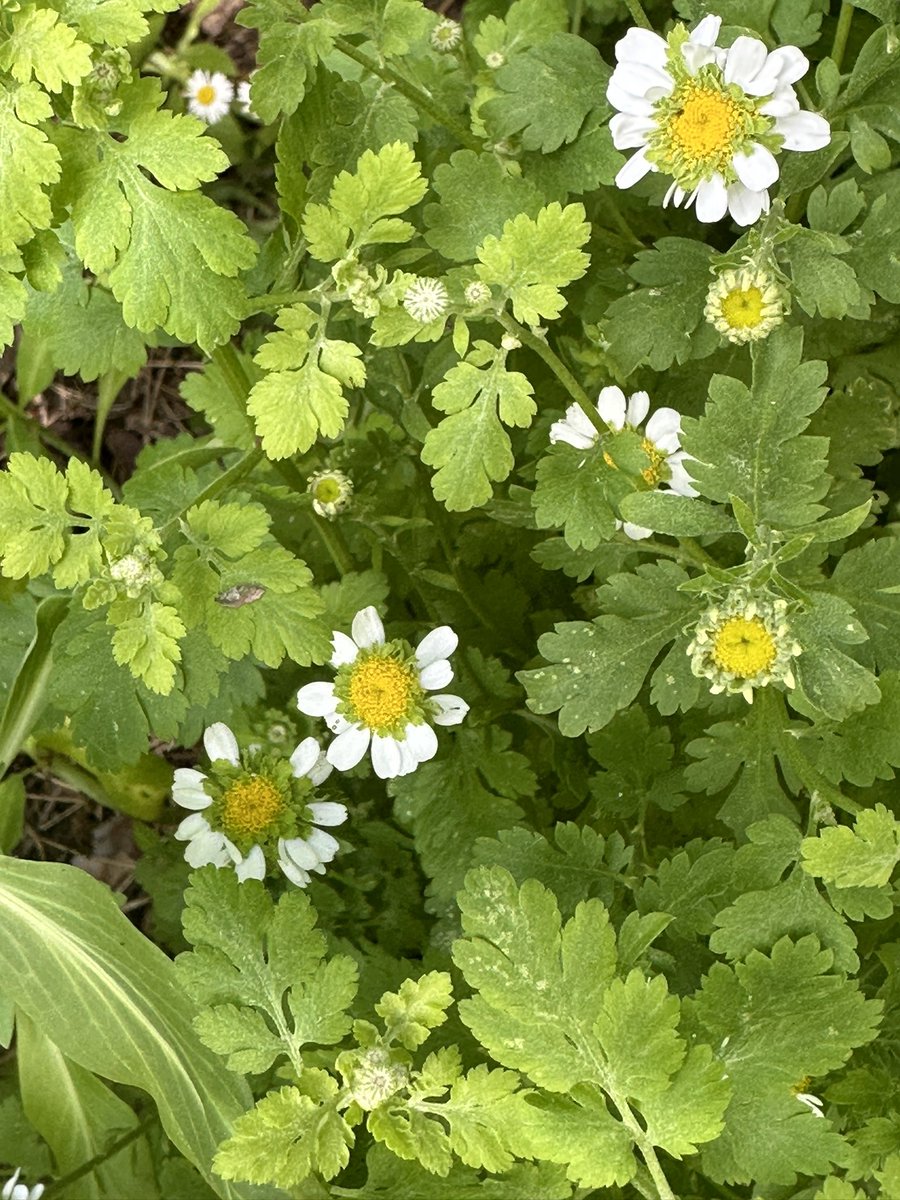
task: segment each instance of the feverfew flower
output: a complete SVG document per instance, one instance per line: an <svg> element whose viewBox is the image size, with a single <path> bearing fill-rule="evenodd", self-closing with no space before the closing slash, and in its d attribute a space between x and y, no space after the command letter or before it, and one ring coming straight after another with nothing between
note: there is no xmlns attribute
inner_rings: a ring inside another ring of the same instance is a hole
<svg viewBox="0 0 900 1200"><path fill-rule="evenodd" d="M616 149L637 149L615 179L620 188L630 187L649 172L660 172L673 178L663 203L694 205L700 222L719 221L728 211L739 225L752 225L769 206L769 188L778 180L779 170L775 155L782 150L816 151L830 142L829 123L818 114L801 111L793 86L807 71L810 63L798 48L786 45L769 53L764 43L755 37L741 36L727 50L716 46L722 18L709 15L690 33L679 23L665 39L648 29L632 28L616 45L617 66L607 88L607 98L618 111L609 124Z"/></svg>
<svg viewBox="0 0 900 1200"><path fill-rule="evenodd" d="M789 688L794 688L793 658L801 653L801 646L792 637L786 616L787 601L761 597L737 588L720 604L714 605L699 619L688 648L693 675L711 680L711 693L742 694L748 703L752 703L754 689L779 681Z"/></svg>
<svg viewBox="0 0 900 1200"><path fill-rule="evenodd" d="M414 651L404 639L385 640L385 629L373 606L360 610L352 621L352 638L341 632L334 632L331 665L337 669L334 683L315 682L299 690L296 703L303 714L324 717L335 738L328 747L327 761L339 770L349 770L359 763L371 745L372 766L379 778L391 778L409 773L436 754L437 740L433 725L449 726L461 723L469 707L460 697L451 694L425 695L448 684L454 675L447 657L457 648L457 635L447 626L441 626L425 636Z"/></svg>
<svg viewBox="0 0 900 1200"><path fill-rule="evenodd" d="M299 743L289 760L269 754L256 744L242 753L233 732L224 723L215 723L204 732L204 746L212 764L209 775L188 767L176 770L172 797L180 806L194 811L180 823L174 837L188 843L184 856L191 866L233 867L240 881L263 878L277 866L294 885L305 887L312 871L324 874L324 864L333 859L340 845L335 838L317 826L336 826L346 821L347 811L343 804L313 799L315 785L322 783L332 771L314 737Z"/></svg>
<svg viewBox="0 0 900 1200"><path fill-rule="evenodd" d="M419 277L407 289L403 297L403 306L411 317L422 324L426 324L439 318L448 310L449 298L445 285L438 279Z"/></svg>
<svg viewBox="0 0 900 1200"><path fill-rule="evenodd" d="M444 53L451 51L460 44L462 37L462 28L460 23L450 18L443 18L432 30L430 37L432 47L439 52Z"/></svg>
<svg viewBox="0 0 900 1200"><path fill-rule="evenodd" d="M646 423L642 445L651 462L642 473L648 488L674 492L684 496L697 496L683 463L689 456L680 447L680 415L673 408L663 407L656 410ZM601 389L596 406L598 414L612 430L619 431L627 427L638 432L649 411L650 403L648 394L642 391L632 394L628 399L617 385ZM565 418L551 425L550 438L551 443L565 442L579 449L589 449L597 441L599 434L581 407L575 403L567 409ZM652 531L629 522L617 522L629 538L637 540L649 537ZM616 465L607 457L610 466Z"/></svg>
<svg viewBox="0 0 900 1200"><path fill-rule="evenodd" d="M183 94L188 101L188 110L195 116L209 124L214 124L226 116L234 96L234 87L228 78L220 72L212 73L197 69L189 77Z"/></svg>
<svg viewBox="0 0 900 1200"><path fill-rule="evenodd" d="M332 519L347 508L351 502L353 493L353 484L348 476L338 470L324 470L309 477L307 490L311 494L313 510L320 516Z"/></svg>
<svg viewBox="0 0 900 1200"><path fill-rule="evenodd" d="M12 1176L7 1182L0 1193L1 1200L39 1200L45 1189L45 1185L39 1183L30 1189L23 1183L17 1183L21 1172L21 1168L17 1168Z"/></svg>
<svg viewBox="0 0 900 1200"><path fill-rule="evenodd" d="M707 320L732 343L742 344L763 339L782 322L784 310L781 291L773 277L763 270L748 267L738 271L725 271L712 283L708 291L704 314Z"/></svg>

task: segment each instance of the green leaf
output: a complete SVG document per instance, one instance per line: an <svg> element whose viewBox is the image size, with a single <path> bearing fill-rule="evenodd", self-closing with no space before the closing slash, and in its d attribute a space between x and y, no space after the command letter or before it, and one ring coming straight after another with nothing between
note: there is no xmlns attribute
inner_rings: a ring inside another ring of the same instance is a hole
<svg viewBox="0 0 900 1200"><path fill-rule="evenodd" d="M845 553L837 563L829 584L830 590L850 602L869 636L869 644L860 649L864 657L871 649L871 658L882 669L900 669L900 541L888 537L874 539Z"/></svg>
<svg viewBox="0 0 900 1200"><path fill-rule="evenodd" d="M201 413L214 430L217 437L223 445L244 450L254 449L255 444L254 427L247 411L246 396L238 397L222 364L214 360L205 365L203 370L190 373L184 378L179 389L182 397L195 411ZM247 355L237 350L239 364L251 383L258 379L258 374Z"/></svg>
<svg viewBox="0 0 900 1200"><path fill-rule="evenodd" d="M900 678L894 670L883 673L877 681L881 695L880 702L867 707L832 726L821 725L816 728L817 738L804 737L797 741L797 748L812 760L819 771L836 784L845 779L857 786L871 787L877 779L893 779L895 767L900 766Z"/></svg>
<svg viewBox="0 0 900 1200"><path fill-rule="evenodd" d="M314 1172L318 1172L326 1179L332 1179L349 1161L349 1148L354 1142L353 1131L335 1108L334 1097L338 1087L323 1071L316 1075L328 1081L330 1094L325 1103L320 1103L293 1087L283 1087L264 1096L253 1109L235 1122L232 1135L219 1149L214 1162L216 1173L227 1179L245 1179L252 1183L273 1185L286 1190L294 1188Z"/></svg>
<svg viewBox="0 0 900 1200"><path fill-rule="evenodd" d="M4 860L0 890L0 972L4 990L71 1061L116 1082L144 1089L154 1098L166 1133L221 1197L239 1197L243 1190L220 1182L211 1172L211 1161L216 1148L251 1098L245 1084L222 1071L220 1060L204 1048L190 1026L192 1011L176 981L174 965L159 949L143 937L120 910L109 890L84 872L65 865Z"/></svg>
<svg viewBox="0 0 900 1200"><path fill-rule="evenodd" d="M607 485L615 469L606 463L602 446L594 446L586 452L564 444L552 447L538 463L535 489L532 500L535 511L535 522L540 529L562 527L566 543L574 550L581 548L591 550L612 537L616 529L616 515L607 498Z"/></svg>
<svg viewBox="0 0 900 1200"><path fill-rule="evenodd" d="M805 838L802 844L803 868L810 875L822 878L840 888L855 887L881 887L889 881L894 868L900 858L900 822L880 803L873 809L860 812L855 821L853 830L846 826L825 827L816 837Z"/></svg>
<svg viewBox="0 0 900 1200"><path fill-rule="evenodd" d="M179 643L187 631L175 608L155 602L148 601L140 602L125 599L115 602L109 609L109 621L115 628L112 640L113 656L118 664L128 666L135 677L141 679L151 691L165 696L171 691L175 680L176 666L182 660Z"/></svg>
<svg viewBox="0 0 900 1200"><path fill-rule="evenodd" d="M251 87L251 108L266 123L272 123L280 113L289 115L297 109L306 94L306 81L311 70L332 48L335 29L329 21L314 19L320 14L315 14L311 19L300 21L292 6L265 0L255 0L242 9L236 18L238 23L259 30L259 47L256 60L258 68L254 74Z"/></svg>
<svg viewBox="0 0 900 1200"><path fill-rule="evenodd" d="M60 92L64 84L75 84L92 69L90 47L79 41L73 29L60 19L58 13L29 3L12 14L12 28L9 37L0 46L0 69L8 70L19 83L27 83L34 77L50 92Z"/></svg>
<svg viewBox="0 0 900 1200"><path fill-rule="evenodd" d="M874 200L859 231L860 235L849 258L862 286L870 288L892 304L900 303L900 265L894 252L885 253L885 247L896 245L900 231L900 211L887 195L881 195Z"/></svg>
<svg viewBox="0 0 900 1200"><path fill-rule="evenodd" d="M704 503L700 500L658 490L650 492L634 492L623 497L620 510L625 519L656 532L673 536L697 536L735 532L735 522L720 509Z"/></svg>
<svg viewBox="0 0 900 1200"><path fill-rule="evenodd" d="M5 162L17 162L17 172L0 172L0 254L6 255L31 238L36 231L48 227L51 222L50 200L44 189L46 185L56 183L60 175L60 152L35 125L51 117L51 105L45 93L34 83L13 86L0 82L0 156Z"/></svg>
<svg viewBox="0 0 900 1200"><path fill-rule="evenodd" d="M431 1031L446 1022L448 1009L453 1000L450 975L445 972L432 971L416 979L406 979L397 993L385 993L374 1010L384 1019L388 1040L395 1039L408 1050L416 1050L430 1035Z"/></svg>
<svg viewBox="0 0 900 1200"><path fill-rule="evenodd" d="M506 223L522 213L534 219L541 208L540 193L529 181L506 172L495 156L461 150L454 153L448 163L440 164L434 171L433 186L441 201L425 206L426 242L445 257L455 262L467 262L475 259L478 246L489 236L500 237ZM473 205L472 196L478 196L478 203Z"/></svg>
<svg viewBox="0 0 900 1200"><path fill-rule="evenodd" d="M842 1066L853 1049L875 1037L881 1003L865 999L855 982L830 972L832 953L820 949L815 937L807 936L795 943L785 936L776 944L769 957L755 951L733 969L716 962L695 999L684 1001L688 1030L717 1047L734 1090L722 1135L702 1151L703 1170L716 1180L763 1185L794 1182L797 1172L814 1175L827 1172L829 1162L843 1157L844 1145L826 1120L818 1120L796 1099L795 1090L809 1090L809 1080Z"/></svg>
<svg viewBox="0 0 900 1200"><path fill-rule="evenodd" d="M530 1099L520 1152L537 1158L566 1165L567 1178L587 1189L623 1186L634 1176L635 1164L628 1131L611 1116L603 1099L595 1090L582 1086L574 1091L572 1097L542 1096Z"/></svg>
<svg viewBox="0 0 900 1200"><path fill-rule="evenodd" d="M656 371L666 370L673 363L706 356L715 349L719 338L713 327L705 322L704 308L711 279L711 248L698 240L663 236L653 249L639 252L628 273L642 286L613 301L609 306L601 327L614 360L626 376L644 362Z"/></svg>
<svg viewBox="0 0 900 1200"><path fill-rule="evenodd" d="M493 496L492 482L506 479L514 464L510 440L502 425L528 427L536 410L532 386L525 375L505 369L506 352L479 341L466 360L451 368L432 394L434 406L449 415L427 434L422 451L422 461L437 469L432 481L435 496L451 511L465 511L483 504Z"/></svg>
<svg viewBox="0 0 900 1200"><path fill-rule="evenodd" d="M552 203L540 211L535 220L524 213L505 223L501 237L488 236L478 249L477 274L484 283L498 285L510 300L515 319L537 326L541 318L554 319L559 316L566 303L559 289L580 278L585 274L590 259L581 249L590 235L583 205L573 204L563 209L559 203Z"/></svg>
<svg viewBox="0 0 900 1200"><path fill-rule="evenodd" d="M852 266L842 258L850 249L850 244L844 239L833 234L797 228L795 235L784 245L783 250L789 260L797 304L810 316L820 315L824 318L841 318L847 315L866 316L868 310Z"/></svg>
<svg viewBox="0 0 900 1200"><path fill-rule="evenodd" d="M590 622L561 623L539 639L538 648L550 665L521 672L517 676L527 688L529 709L540 714L560 710L560 731L569 738L604 727L618 710L628 705L639 692L649 669L662 648L681 632L694 604L676 589L688 577L674 564L664 561L639 567L634 575L617 575L597 594L602 604L615 610Z"/></svg>
<svg viewBox="0 0 900 1200"><path fill-rule="evenodd" d="M389 57L405 55L417 41L423 39L430 25L430 19L417 0L330 0L326 7L328 18L336 23L342 33L365 33L377 48L380 54Z"/></svg>
<svg viewBox="0 0 900 1200"><path fill-rule="evenodd" d="M609 69L591 44L583 39L568 33L554 33L546 41L514 57L493 74L497 87L503 94L481 106L480 112L495 139L520 135L523 150L549 153L576 138L588 113L602 102L610 75Z"/></svg>
<svg viewBox="0 0 900 1200"><path fill-rule="evenodd" d="M824 400L825 363L802 361L802 331L782 329L773 332L754 357L752 389L735 378L717 375L711 380L705 415L698 419L684 418L682 445L696 461L690 463L690 473L698 489L705 495L724 504L732 493L749 505L757 520L781 529L810 524L824 511L819 501L826 492L828 481L824 471L827 441L804 434L810 416Z"/></svg>

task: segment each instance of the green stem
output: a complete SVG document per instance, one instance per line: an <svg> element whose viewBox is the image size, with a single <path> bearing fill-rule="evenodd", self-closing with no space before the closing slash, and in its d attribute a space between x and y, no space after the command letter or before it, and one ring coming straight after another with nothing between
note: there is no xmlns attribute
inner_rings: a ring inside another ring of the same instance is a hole
<svg viewBox="0 0 900 1200"><path fill-rule="evenodd" d="M831 57L840 70L848 40L854 12L854 5L847 0L843 0L840 10L831 51Z"/></svg>
<svg viewBox="0 0 900 1200"><path fill-rule="evenodd" d="M329 554L336 568L342 576L354 570L354 563L345 539L339 528L330 524L327 518L321 518L310 512L309 519Z"/></svg>
<svg viewBox="0 0 900 1200"><path fill-rule="evenodd" d="M130 377L127 373L114 370L100 376L98 383L98 395L92 442L91 461L93 467L98 469L106 424L112 407L124 385Z"/></svg>
<svg viewBox="0 0 900 1200"><path fill-rule="evenodd" d="M360 50L345 38L338 37L334 39L334 45L339 51L359 64L366 70L392 85L398 92L409 100L422 112L453 134L464 147L479 152L484 148L481 140L474 136L468 128L449 114L443 111L424 90L413 84L387 65L381 64Z"/></svg>
<svg viewBox="0 0 900 1200"><path fill-rule="evenodd" d="M270 295L279 293L291 285L297 267L306 249L306 238L299 236L291 248L281 270L274 283Z"/></svg>
<svg viewBox="0 0 900 1200"><path fill-rule="evenodd" d="M217 6L219 0L199 0L192 12L183 34L176 46L176 53L181 56L199 36L202 22Z"/></svg>
<svg viewBox="0 0 900 1200"><path fill-rule="evenodd" d="M264 457L262 449L258 447L245 452L239 460L194 497L160 528L159 532L162 537L176 526L189 510L204 502L215 498L227 491L250 473Z"/></svg>
<svg viewBox="0 0 900 1200"><path fill-rule="evenodd" d="M111 1144L106 1149L64 1176L57 1179L47 1186L43 1194L48 1199L68 1189L69 1185L92 1172L140 1137L156 1122L156 1114L145 1118Z"/></svg>
<svg viewBox="0 0 900 1200"><path fill-rule="evenodd" d="M579 35L583 17L584 5L584 0L574 0L572 14L570 24L570 32L574 35Z"/></svg>
<svg viewBox="0 0 900 1200"><path fill-rule="evenodd" d="M506 331L516 337L521 343L534 351L549 367L563 385L571 397L583 410L600 435L607 435L610 430L599 414L585 391L562 361L546 342L515 321L508 313L501 312L496 315L499 322Z"/></svg>
<svg viewBox="0 0 900 1200"><path fill-rule="evenodd" d="M273 292L249 298L243 314L244 318L260 313L289 306L303 302L316 297L316 292L308 290L294 291Z"/></svg>
<svg viewBox="0 0 900 1200"><path fill-rule="evenodd" d="M626 5L632 18L638 26L648 29L652 29L652 25L648 19L639 0L625 0Z"/></svg>
<svg viewBox="0 0 900 1200"><path fill-rule="evenodd" d="M650 1200L678 1200L670 1186L650 1140L631 1109L625 1097L616 1090L607 1086L606 1089L614 1105L618 1110L636 1145L640 1151L656 1189L657 1197L649 1193ZM642 1192L646 1197L649 1192Z"/></svg>
<svg viewBox="0 0 900 1200"><path fill-rule="evenodd" d="M710 566L717 567L719 564L691 537L682 537L677 539L679 546L686 557L697 565L705 568Z"/></svg>

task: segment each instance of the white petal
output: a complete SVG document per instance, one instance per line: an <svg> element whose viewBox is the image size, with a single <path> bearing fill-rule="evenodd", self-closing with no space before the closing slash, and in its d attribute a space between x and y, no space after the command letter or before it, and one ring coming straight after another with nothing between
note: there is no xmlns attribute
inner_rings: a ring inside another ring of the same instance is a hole
<svg viewBox="0 0 900 1200"><path fill-rule="evenodd" d="M720 173L715 172L710 179L700 184L696 192L696 211L698 219L705 224L720 220L725 214L728 206L728 196L724 181Z"/></svg>
<svg viewBox="0 0 900 1200"><path fill-rule="evenodd" d="M402 776L415 772L419 764L419 760L405 739L403 742L399 743L401 755L401 765L397 775Z"/></svg>
<svg viewBox="0 0 900 1200"><path fill-rule="evenodd" d="M340 713L335 712L333 713L328 713L325 718L325 723L335 736L350 728L352 722L348 721L346 717L342 717ZM314 784L317 781L313 780Z"/></svg>
<svg viewBox="0 0 900 1200"><path fill-rule="evenodd" d="M762 114L774 117L782 117L800 111L800 104L792 89L787 88L775 92L772 96L759 110Z"/></svg>
<svg viewBox="0 0 900 1200"><path fill-rule="evenodd" d="M216 722L205 731L203 741L206 752L211 761L224 760L235 766L239 764L239 748L235 736L228 726L221 722Z"/></svg>
<svg viewBox="0 0 900 1200"><path fill-rule="evenodd" d="M431 663L419 672L419 683L426 690L433 690L444 687L453 679L453 670L450 663L445 659Z"/></svg>
<svg viewBox="0 0 900 1200"><path fill-rule="evenodd" d="M320 749L320 754L310 770L307 777L316 787L322 783L332 774L333 768L332 764L328 762L325 752Z"/></svg>
<svg viewBox="0 0 900 1200"><path fill-rule="evenodd" d="M723 74L726 83L736 83L746 91L753 78L762 68L768 55L767 49L763 42L756 38L745 36L739 36L728 50Z"/></svg>
<svg viewBox="0 0 900 1200"><path fill-rule="evenodd" d="M661 407L655 411L647 423L645 432L647 437L653 444L662 449L661 440L675 434L676 440L681 428L681 418L677 410L669 407ZM676 445L671 449L677 449Z"/></svg>
<svg viewBox="0 0 900 1200"><path fill-rule="evenodd" d="M296 702L299 710L306 715L313 716L327 716L334 712L336 707L336 701L333 684L324 682L314 682L299 689Z"/></svg>
<svg viewBox="0 0 900 1200"><path fill-rule="evenodd" d="M789 86L796 82L806 74L809 68L809 62L805 55L795 46L789 45L784 47L780 47L770 53L768 57L767 68L774 67L777 73L778 88Z"/></svg>
<svg viewBox="0 0 900 1200"><path fill-rule="evenodd" d="M682 46L682 55L688 71L691 75L696 75L701 68L707 64L714 63L721 66L725 59L726 51L714 47L687 41Z"/></svg>
<svg viewBox="0 0 900 1200"><path fill-rule="evenodd" d="M647 144L648 136L655 127L656 123L651 119L626 113L618 112L610 119L609 126L614 146L620 150L639 147Z"/></svg>
<svg viewBox="0 0 900 1200"><path fill-rule="evenodd" d="M684 465L681 456L686 459L690 458L682 451L667 460L671 472L671 476L667 487L676 494L690 497L699 495L698 491L693 487L691 479Z"/></svg>
<svg viewBox="0 0 900 1200"><path fill-rule="evenodd" d="M392 737L383 737L376 734L372 740L372 762L376 775L381 779L392 778L398 775L401 764L401 755L397 741Z"/></svg>
<svg viewBox="0 0 900 1200"><path fill-rule="evenodd" d="M305 871L314 870L321 860L312 846L308 844L306 839L301 838L279 839L279 848L284 857Z"/></svg>
<svg viewBox="0 0 900 1200"><path fill-rule="evenodd" d="M770 187L777 181L779 174L777 161L770 151L760 144L754 144L749 152L734 154L732 162L739 179L750 190L761 191Z"/></svg>
<svg viewBox="0 0 900 1200"><path fill-rule="evenodd" d="M690 34L688 39L691 44L699 45L712 46L716 43L721 25L721 17L710 14L702 19Z"/></svg>
<svg viewBox="0 0 900 1200"><path fill-rule="evenodd" d="M429 698L430 703L437 709L432 718L435 724L443 726L451 726L460 724L469 710L469 705L461 698L452 694L440 694Z"/></svg>
<svg viewBox="0 0 900 1200"><path fill-rule="evenodd" d="M615 45L615 55L617 62L626 62L647 63L659 70L665 71L667 64L667 43L661 36L652 31L633 26Z"/></svg>
<svg viewBox="0 0 900 1200"><path fill-rule="evenodd" d="M647 117L652 116L654 106L652 101L643 96L633 94L612 77L607 87L606 97L611 106L620 111L634 116Z"/></svg>
<svg viewBox="0 0 900 1200"><path fill-rule="evenodd" d="M284 854L279 855L278 865L288 880L296 886L304 888L308 885L310 878L308 873L297 866Z"/></svg>
<svg viewBox="0 0 900 1200"><path fill-rule="evenodd" d="M329 826L336 826L346 822L348 815L348 811L345 805L336 802L322 801L309 802L307 807L312 815L312 819L316 825Z"/></svg>
<svg viewBox="0 0 900 1200"><path fill-rule="evenodd" d="M549 437L550 443L555 444L561 441L571 445L578 449L588 449L594 444L598 436L597 431L579 405L573 403L566 411L565 418L556 422L551 426Z"/></svg>
<svg viewBox="0 0 900 1200"><path fill-rule="evenodd" d="M212 798L199 787L193 787L179 786L176 782L173 786L172 792L173 800L182 807L200 812L212 803Z"/></svg>
<svg viewBox="0 0 900 1200"><path fill-rule="evenodd" d="M176 768L174 772L174 785L177 787L188 787L199 790L199 786L207 777L203 772L190 768Z"/></svg>
<svg viewBox="0 0 900 1200"><path fill-rule="evenodd" d="M637 62L620 63L615 69L610 82L614 81L632 95L654 100L670 94L674 89L674 81L667 70L658 68L645 61Z"/></svg>
<svg viewBox="0 0 900 1200"><path fill-rule="evenodd" d="M338 840L330 834L320 829L314 828L307 837L307 844L316 854L321 863L331 862L341 846Z"/></svg>
<svg viewBox="0 0 900 1200"><path fill-rule="evenodd" d="M210 831L210 826L201 813L193 813L182 820L176 830L174 835L177 840L185 841L194 839L202 833Z"/></svg>
<svg viewBox="0 0 900 1200"><path fill-rule="evenodd" d="M368 606L357 613L353 620L351 630L353 639L360 648L367 648L373 645L382 645L385 640L384 628L381 620L374 606Z"/></svg>
<svg viewBox="0 0 900 1200"><path fill-rule="evenodd" d="M603 388L599 394L596 407L599 415L610 427L616 430L621 430L624 426L626 418L627 403L623 390L617 386L611 385Z"/></svg>
<svg viewBox="0 0 900 1200"><path fill-rule="evenodd" d="M634 393L629 397L626 410L626 423L635 428L639 427L646 417L650 407L650 401L648 393L644 391L639 391Z"/></svg>
<svg viewBox="0 0 900 1200"><path fill-rule="evenodd" d="M423 667L440 659L445 659L454 652L458 644L458 637L450 627L445 625L435 629L425 636L418 645L415 656L418 666Z"/></svg>
<svg viewBox="0 0 900 1200"><path fill-rule="evenodd" d="M784 149L798 151L816 151L828 145L831 139L831 130L828 122L819 114L802 111L776 119L775 128L784 138Z"/></svg>
<svg viewBox="0 0 900 1200"><path fill-rule="evenodd" d="M332 644L334 652L330 661L330 665L336 668L354 662L358 653L358 646L349 636L339 631L334 631L332 639Z"/></svg>
<svg viewBox="0 0 900 1200"><path fill-rule="evenodd" d="M314 737L308 737L299 744L290 756L290 762L293 774L297 778L308 776L318 760L321 753L320 745Z"/></svg>
<svg viewBox="0 0 900 1200"><path fill-rule="evenodd" d="M364 756L368 748L370 739L370 731L358 725L349 725L335 739L328 747L327 756L328 762L338 770L343 771L349 770L356 766Z"/></svg>
<svg viewBox="0 0 900 1200"><path fill-rule="evenodd" d="M433 758L437 751L438 743L437 737L431 725L424 723L406 725L404 745L412 752L418 762L424 762Z"/></svg>
<svg viewBox="0 0 900 1200"><path fill-rule="evenodd" d="M246 857L234 869L240 882L250 879L264 880L266 872L266 864L263 852L259 845L254 845Z"/></svg>
<svg viewBox="0 0 900 1200"><path fill-rule="evenodd" d="M663 207L667 207L671 202L678 208L682 203L686 194L682 188L674 180L666 192L663 201Z"/></svg>
<svg viewBox="0 0 900 1200"><path fill-rule="evenodd" d="M211 864L221 867L227 863L229 858L225 845L225 838L221 833L211 830L192 839L185 848L185 859L193 867L197 868Z"/></svg>
<svg viewBox="0 0 900 1200"><path fill-rule="evenodd" d="M740 183L734 183L728 187L728 208L734 220L741 226L748 226L756 222L762 213L768 211L769 205L769 196L767 191L755 191L747 189Z"/></svg>
<svg viewBox="0 0 900 1200"><path fill-rule="evenodd" d="M615 185L621 189L629 188L638 182L649 172L655 171L656 167L648 160L644 149L640 149L629 159L619 171L615 178Z"/></svg>
<svg viewBox="0 0 900 1200"><path fill-rule="evenodd" d="M652 530L636 525L630 522L624 521L622 527L623 531L631 540L642 540L652 535Z"/></svg>

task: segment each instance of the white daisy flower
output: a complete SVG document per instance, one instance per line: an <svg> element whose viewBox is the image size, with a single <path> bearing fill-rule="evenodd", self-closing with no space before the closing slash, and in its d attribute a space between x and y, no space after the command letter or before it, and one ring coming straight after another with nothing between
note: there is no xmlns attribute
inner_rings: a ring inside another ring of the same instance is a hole
<svg viewBox="0 0 900 1200"><path fill-rule="evenodd" d="M769 207L769 189L780 175L776 156L781 150L816 151L830 143L830 126L821 115L802 111L792 86L809 70L808 60L796 46L784 46L769 53L762 40L742 35L726 50L716 45L722 18L709 15L690 33L679 23L665 39L650 30L633 28L616 45L617 66L607 87L607 99L618 111L611 119L610 128L616 148L637 150L615 177L619 188L629 188L649 172L660 172L673 178L663 203L694 205L700 222L718 221L728 212L740 226L752 225Z"/></svg>
<svg viewBox="0 0 900 1200"><path fill-rule="evenodd" d="M307 490L312 496L312 507L317 514L331 520L350 505L354 489L351 479L342 472L334 470L324 470L309 477Z"/></svg>
<svg viewBox="0 0 900 1200"><path fill-rule="evenodd" d="M756 596L743 589L735 589L723 603L714 605L701 617L694 629L693 638L687 648L693 675L711 680L710 693L742 694L748 703L752 703L754 689L779 681L789 688L794 688L793 659L803 650L791 635L786 600Z"/></svg>
<svg viewBox="0 0 900 1200"><path fill-rule="evenodd" d="M188 79L183 95L188 101L188 110L194 115L208 124L214 124L226 116L234 96L234 87L230 80L220 72L212 73L198 69L193 72Z"/></svg>
<svg viewBox="0 0 900 1200"><path fill-rule="evenodd" d="M258 745L250 746L243 755L233 732L224 723L215 723L204 732L204 747L213 765L209 775L189 767L176 769L172 799L192 813L180 823L174 837L188 843L184 858L195 868L210 865L233 868L240 881L263 878L278 865L290 881L302 887L309 882L309 871L324 873L324 864L331 861L340 846L336 839L316 826L338 826L347 818L345 805L311 799L315 786L325 781L332 771L315 738L307 738L298 745L288 761L270 756Z"/></svg>
<svg viewBox="0 0 900 1200"><path fill-rule="evenodd" d="M709 288L704 313L706 320L735 345L763 339L783 321L784 308L781 290L773 277L763 270L746 267L740 271L728 270L719 275Z"/></svg>
<svg viewBox="0 0 900 1200"><path fill-rule="evenodd" d="M258 121L259 118L250 106L250 79L242 79L237 86L237 92L235 96L235 101L238 111L242 117L248 117L253 121Z"/></svg>
<svg viewBox="0 0 900 1200"><path fill-rule="evenodd" d="M803 1092L795 1093L796 1099L807 1107L812 1112L814 1116L822 1118L824 1114L822 1110L823 1106L823 1100L812 1094Z"/></svg>
<svg viewBox="0 0 900 1200"><path fill-rule="evenodd" d="M419 323L426 324L442 316L447 310L449 303L449 297L445 286L441 280L432 278L419 277L409 286L404 294L402 303L408 314Z"/></svg>
<svg viewBox="0 0 900 1200"><path fill-rule="evenodd" d="M651 462L641 473L649 488L674 492L685 497L698 495L683 464L689 457L680 444L680 415L673 408L663 407L656 410L646 423L641 445ZM638 432L649 412L650 402L647 392L639 391L626 398L621 388L609 385L601 390L596 405L597 413L611 429L617 431L628 428ZM550 438L551 443L565 442L579 449L587 450L595 444L600 435L579 404L574 404L567 409L564 419L551 425ZM617 526L635 541L651 536L652 531L629 522L617 521ZM605 454L608 465L615 466L611 458Z"/></svg>
<svg viewBox="0 0 900 1200"><path fill-rule="evenodd" d="M450 18L443 18L433 29L430 36L431 46L440 53L446 53L455 49L460 43L462 39L462 27L459 22Z"/></svg>
<svg viewBox="0 0 900 1200"><path fill-rule="evenodd" d="M21 1168L17 1168L12 1176L7 1182L0 1193L1 1200L39 1200L45 1189L45 1185L39 1183L30 1189L23 1183L17 1183L21 1172Z"/></svg>
<svg viewBox="0 0 900 1200"><path fill-rule="evenodd" d="M384 627L374 607L359 610L352 623L352 637L336 631L333 636L334 653L330 663L337 671L334 683L318 682L305 685L297 694L298 709L306 715L324 717L335 738L327 748L327 761L339 770L350 770L362 760L371 745L372 766L379 778L391 778L410 773L437 753L437 739L433 725L449 726L461 723L469 707L459 696L443 693L431 696L425 694L448 685L454 675L447 657L455 650L459 639L449 626L440 626L422 639L415 651L401 638L386 643Z"/></svg>

